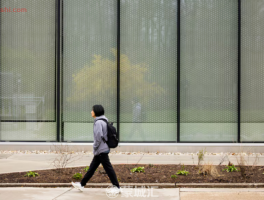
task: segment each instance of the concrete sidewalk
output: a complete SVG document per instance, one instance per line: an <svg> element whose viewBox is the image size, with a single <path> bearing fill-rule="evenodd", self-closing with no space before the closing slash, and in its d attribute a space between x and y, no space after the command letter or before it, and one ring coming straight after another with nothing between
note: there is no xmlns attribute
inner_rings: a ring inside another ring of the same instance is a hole
<svg viewBox="0 0 264 200"><path fill-rule="evenodd" d="M0 154L0 174L3 173L20 172L36 170L50 169L54 168L51 162L59 155L53 154ZM198 160L197 156L185 155L121 155L109 154L110 160L112 164L179 164L190 165L197 164ZM233 164L237 165L237 161L236 156L230 156L226 157L218 155L205 155L204 158L204 162L210 162L217 166L223 160L222 165L227 165L229 159ZM74 162L68 165L67 167L88 166L92 162L93 155L84 155L81 159ZM256 159L254 156L245 156L246 162L252 165ZM259 156L258 158L257 165L261 165L264 166L264 156Z"/></svg>
<svg viewBox="0 0 264 200"><path fill-rule="evenodd" d="M167 200L245 200L254 199L259 200L264 199L264 189L261 188L257 189L253 188L233 189L225 189L193 188L189 188L161 189L153 189L149 192L147 191L140 193L138 188L134 189L124 189L122 193L117 196L118 197L111 198L107 196L107 192L105 188L85 188L83 192L81 192L75 189L65 188L0 188L0 199L7 200L70 200L74 199L83 200L91 199L95 200L116 199L127 199L140 200L147 199L158 200L156 199Z"/></svg>

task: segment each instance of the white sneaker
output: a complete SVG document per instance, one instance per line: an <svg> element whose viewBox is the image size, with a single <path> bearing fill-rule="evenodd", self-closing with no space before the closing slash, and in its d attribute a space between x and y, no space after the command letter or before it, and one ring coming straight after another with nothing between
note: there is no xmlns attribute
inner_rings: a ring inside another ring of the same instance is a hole
<svg viewBox="0 0 264 200"><path fill-rule="evenodd" d="M120 188L122 187L118 188L117 187L115 188L117 193L120 194L121 194L122 189Z"/></svg>
<svg viewBox="0 0 264 200"><path fill-rule="evenodd" d="M113 190L114 188L113 192L117 194L121 194L122 189L120 188L122 187L118 188L116 186L112 186L114 187Z"/></svg>
<svg viewBox="0 0 264 200"><path fill-rule="evenodd" d="M82 187L80 182L74 182L76 183L72 182L71 181L72 186L76 187L74 188L81 190L79 191L83 191L84 190L84 186L83 185Z"/></svg>

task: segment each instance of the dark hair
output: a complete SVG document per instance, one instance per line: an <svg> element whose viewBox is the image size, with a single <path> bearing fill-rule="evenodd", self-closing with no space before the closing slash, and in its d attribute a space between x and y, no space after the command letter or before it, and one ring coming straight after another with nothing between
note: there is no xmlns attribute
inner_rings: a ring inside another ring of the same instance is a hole
<svg viewBox="0 0 264 200"><path fill-rule="evenodd" d="M94 110L95 116L99 116L104 115L104 109L102 105L94 105L92 108L93 112Z"/></svg>

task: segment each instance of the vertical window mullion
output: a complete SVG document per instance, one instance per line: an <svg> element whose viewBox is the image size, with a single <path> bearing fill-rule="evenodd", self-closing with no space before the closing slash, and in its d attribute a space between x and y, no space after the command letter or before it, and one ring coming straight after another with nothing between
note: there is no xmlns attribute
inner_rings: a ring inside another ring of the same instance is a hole
<svg viewBox="0 0 264 200"><path fill-rule="evenodd" d="M57 8L56 25L56 70L57 68L56 73L56 109L57 133L57 142L59 142L63 140L63 138L60 139L60 101L60 31L61 25L60 21L61 17L60 18L61 8L61 0L57 0L56 4Z"/></svg>
<svg viewBox="0 0 264 200"><path fill-rule="evenodd" d="M180 7L181 3L179 2L182 0L178 0L177 13L177 46L177 142L180 142Z"/></svg>
<svg viewBox="0 0 264 200"><path fill-rule="evenodd" d="M241 94L241 0L238 0L238 94L237 92L238 96L238 137L237 142L241 142L240 138L240 134L241 124L240 125L241 117L240 113L241 111L241 102L240 98Z"/></svg>
<svg viewBox="0 0 264 200"><path fill-rule="evenodd" d="M117 132L119 133L118 136L118 140L120 140L120 0L117 0Z"/></svg>

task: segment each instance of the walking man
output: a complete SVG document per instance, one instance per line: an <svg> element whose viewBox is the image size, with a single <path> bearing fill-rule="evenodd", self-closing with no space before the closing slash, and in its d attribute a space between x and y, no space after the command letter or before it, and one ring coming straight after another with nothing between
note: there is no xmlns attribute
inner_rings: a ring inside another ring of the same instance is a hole
<svg viewBox="0 0 264 200"><path fill-rule="evenodd" d="M118 192L121 193L121 191L117 177L113 168L110 162L108 154L110 152L110 148L108 147L107 143L104 143L101 137L101 136L105 138L106 142L108 140L107 135L107 123L102 120L98 120L100 119L104 119L108 121L104 114L104 109L102 105L94 105L92 108L91 114L94 119L94 125L93 129L94 137L93 152L94 156L89 168L87 172L81 182L72 183L73 186L81 191L83 191L84 187L93 175L95 171L102 162L103 167L112 183L112 184L118 188Z"/></svg>

